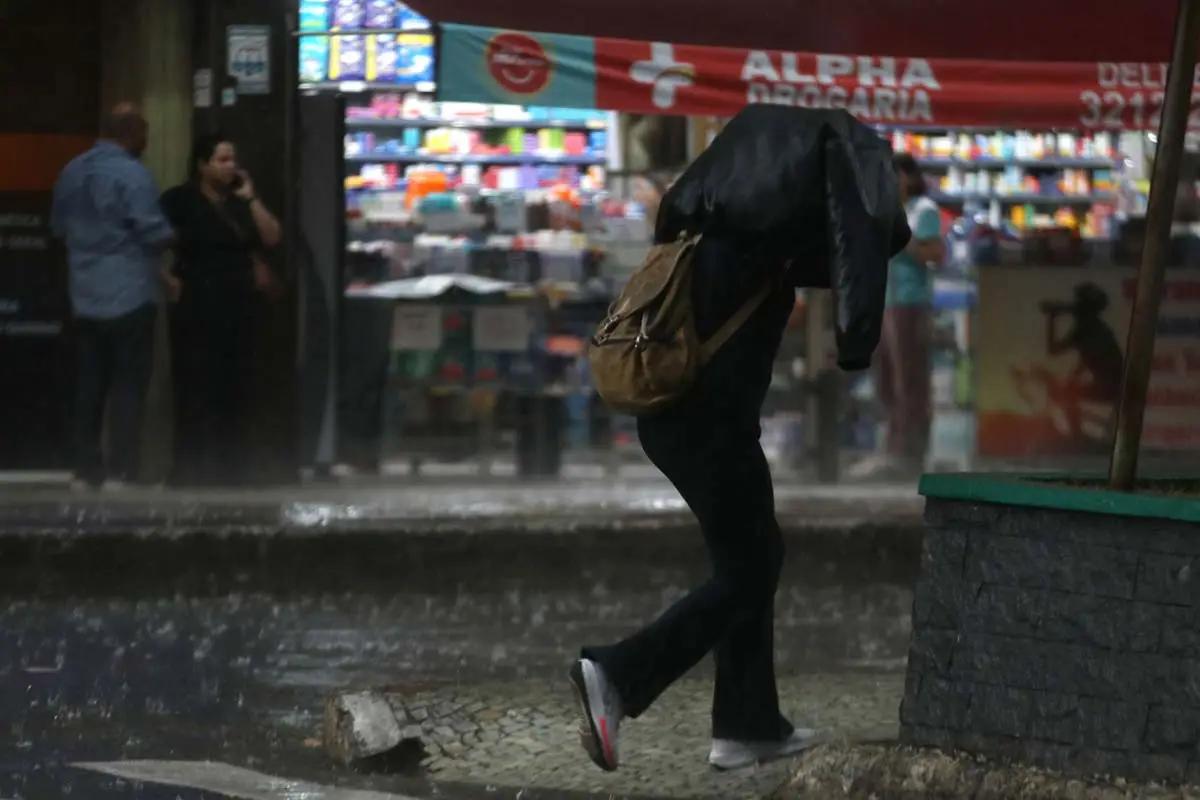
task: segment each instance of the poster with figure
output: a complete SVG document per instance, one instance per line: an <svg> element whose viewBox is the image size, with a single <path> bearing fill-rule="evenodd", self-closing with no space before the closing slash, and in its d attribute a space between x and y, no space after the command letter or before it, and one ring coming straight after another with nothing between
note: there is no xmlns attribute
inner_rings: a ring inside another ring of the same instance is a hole
<svg viewBox="0 0 1200 800"><path fill-rule="evenodd" d="M1117 267L1050 268L982 268L975 335L977 374L978 453L983 457L1080 456L1104 454L1110 449L1114 414L1122 379L1125 341L1136 282L1135 270ZM1200 270L1170 270L1165 284L1142 439L1143 451L1186 451L1200 448L1200 421L1195 414L1200 401Z"/></svg>

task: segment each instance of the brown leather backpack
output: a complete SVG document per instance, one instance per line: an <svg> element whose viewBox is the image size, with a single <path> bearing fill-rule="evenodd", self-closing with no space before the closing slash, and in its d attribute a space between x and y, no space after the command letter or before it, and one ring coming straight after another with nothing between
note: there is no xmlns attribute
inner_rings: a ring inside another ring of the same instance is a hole
<svg viewBox="0 0 1200 800"><path fill-rule="evenodd" d="M768 280L706 341L700 343L695 329L691 296L694 259L700 236L685 236L674 242L653 246L645 260L632 276L592 338L588 353L595 389L608 405L617 411L637 415L656 411L680 399L692 386L700 369L750 317L768 295L773 283Z"/></svg>

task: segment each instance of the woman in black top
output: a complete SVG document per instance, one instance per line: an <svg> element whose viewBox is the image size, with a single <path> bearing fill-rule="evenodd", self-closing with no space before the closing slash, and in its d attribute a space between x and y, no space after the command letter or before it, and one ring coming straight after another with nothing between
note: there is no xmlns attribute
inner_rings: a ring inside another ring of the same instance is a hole
<svg viewBox="0 0 1200 800"><path fill-rule="evenodd" d="M233 144L219 135L205 135L196 140L191 156L192 180L165 192L161 203L178 236L174 268L166 276L171 308L170 326L176 421L173 482L178 485L226 485L239 483L244 476L243 413L260 296L271 292L275 284L262 253L280 242L280 223L255 195L254 186L246 172L238 168Z"/></svg>

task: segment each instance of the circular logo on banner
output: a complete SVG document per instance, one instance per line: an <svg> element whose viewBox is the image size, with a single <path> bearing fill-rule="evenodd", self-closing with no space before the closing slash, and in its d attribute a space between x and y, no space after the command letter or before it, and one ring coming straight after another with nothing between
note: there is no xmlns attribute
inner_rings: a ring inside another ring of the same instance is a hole
<svg viewBox="0 0 1200 800"><path fill-rule="evenodd" d="M491 38L485 49L485 61L491 75L501 87L511 93L521 95L534 95L546 88L552 76L553 66L549 57L541 43L533 37L520 33L504 32Z"/></svg>

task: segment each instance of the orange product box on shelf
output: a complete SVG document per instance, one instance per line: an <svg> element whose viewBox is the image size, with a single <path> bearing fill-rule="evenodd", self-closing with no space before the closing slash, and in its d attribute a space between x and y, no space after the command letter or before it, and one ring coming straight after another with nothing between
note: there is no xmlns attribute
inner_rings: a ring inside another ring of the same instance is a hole
<svg viewBox="0 0 1200 800"><path fill-rule="evenodd" d="M409 172L406 196L406 203L410 209L422 198L428 195L444 193L449 190L449 179L447 175L437 170L415 169Z"/></svg>

